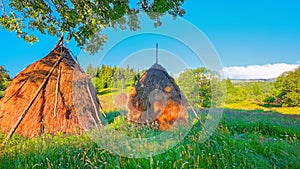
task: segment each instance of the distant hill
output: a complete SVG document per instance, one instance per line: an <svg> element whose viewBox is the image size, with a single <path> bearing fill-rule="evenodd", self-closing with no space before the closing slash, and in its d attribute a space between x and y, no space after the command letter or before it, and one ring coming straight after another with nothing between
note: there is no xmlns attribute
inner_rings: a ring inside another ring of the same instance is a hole
<svg viewBox="0 0 300 169"><path fill-rule="evenodd" d="M238 83L253 82L275 82L276 80L276 78L272 78L270 79L229 79L233 82L231 83Z"/></svg>

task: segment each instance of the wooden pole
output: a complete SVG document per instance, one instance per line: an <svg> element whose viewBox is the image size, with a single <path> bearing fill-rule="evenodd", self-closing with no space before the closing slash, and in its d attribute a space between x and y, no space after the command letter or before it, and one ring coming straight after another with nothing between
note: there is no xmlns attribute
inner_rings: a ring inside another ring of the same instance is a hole
<svg viewBox="0 0 300 169"><path fill-rule="evenodd" d="M62 45L64 40L64 34L63 32L62 36L58 42L55 46L54 49L60 45Z"/></svg>
<svg viewBox="0 0 300 169"><path fill-rule="evenodd" d="M98 110L95 104L91 93L89 87L88 83L87 86L87 90L92 103L94 108L95 114L98 120L101 127L103 126L101 120L98 115L98 111L96 110ZM96 127L97 127L98 132L100 128L98 127L97 123L92 115L92 112L88 113L90 114L90 116L94 122Z"/></svg>
<svg viewBox="0 0 300 169"><path fill-rule="evenodd" d="M13 97L18 93L28 80L30 78L28 78L25 80L24 81L20 86L9 98L4 101L4 103L6 103Z"/></svg>
<svg viewBox="0 0 300 169"><path fill-rule="evenodd" d="M156 64L158 64L158 42L156 45Z"/></svg>
<svg viewBox="0 0 300 169"><path fill-rule="evenodd" d="M51 75L55 69L59 64L63 58L64 57L60 57L54 65L47 76L44 80L41 85L36 92L34 96L26 108L22 113L20 117L15 124L6 137L2 143L2 147L3 145L4 147L7 142L12 136L20 124L31 107L38 96L40 92L45 86Z"/></svg>
<svg viewBox="0 0 300 169"><path fill-rule="evenodd" d="M193 107L191 106L189 102L188 101L188 105L192 111L199 122L201 126L205 126L204 125L201 120L199 116L197 114Z"/></svg>
<svg viewBox="0 0 300 169"><path fill-rule="evenodd" d="M1 7L3 14L2 13L3 18L6 18L6 14L5 7L3 0L1 0Z"/></svg>

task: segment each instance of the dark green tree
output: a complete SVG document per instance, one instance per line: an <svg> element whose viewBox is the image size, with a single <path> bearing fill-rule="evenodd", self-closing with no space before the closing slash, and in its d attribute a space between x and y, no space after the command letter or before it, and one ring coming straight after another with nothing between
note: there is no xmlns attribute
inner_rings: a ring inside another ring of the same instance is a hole
<svg viewBox="0 0 300 169"><path fill-rule="evenodd" d="M267 105L271 105L270 104L275 102L275 97L273 96L267 96L264 100L265 103L267 103Z"/></svg>

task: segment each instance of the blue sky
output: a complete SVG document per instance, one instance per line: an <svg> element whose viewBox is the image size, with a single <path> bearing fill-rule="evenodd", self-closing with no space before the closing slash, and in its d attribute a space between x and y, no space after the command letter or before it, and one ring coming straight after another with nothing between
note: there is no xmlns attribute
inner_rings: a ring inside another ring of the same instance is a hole
<svg viewBox="0 0 300 169"><path fill-rule="evenodd" d="M207 1L187 0L184 5L187 13L183 18L193 24L204 33L214 46L218 53L222 64L227 69L228 77L237 78L236 72L243 69L245 76L239 74L238 78L249 78L248 74L255 75L257 71L279 69L283 71L291 69L298 65L300 60L300 1L284 0L271 1L269 0L251 0L246 1L230 0L226 1L222 0L217 1L213 0ZM28 44L21 39L16 38L14 33L0 29L1 47L0 65L2 65L14 76L28 65L48 54L56 43L58 38L37 34L40 41L32 45ZM171 43L167 43L165 39L156 37L154 40L142 43L140 39L132 40L132 43L143 44L136 50L135 54L139 51L143 54L143 48L153 48L157 40L160 44L161 51L166 50L176 54L181 52L180 48L172 46L177 42ZM121 64L117 59L122 60L122 54L126 53L122 47L116 47L109 54L120 58L116 59L111 59L107 56L102 62L109 64ZM75 55L82 55L79 48L72 42L68 46ZM281 72L274 74L270 73L264 76L251 76L251 78L270 77L276 76ZM186 56L181 55L182 59L186 59ZM263 72L257 72L259 75ZM150 50L148 53L154 52ZM95 63L100 64L100 61ZM189 32L182 32L184 34Z"/></svg>

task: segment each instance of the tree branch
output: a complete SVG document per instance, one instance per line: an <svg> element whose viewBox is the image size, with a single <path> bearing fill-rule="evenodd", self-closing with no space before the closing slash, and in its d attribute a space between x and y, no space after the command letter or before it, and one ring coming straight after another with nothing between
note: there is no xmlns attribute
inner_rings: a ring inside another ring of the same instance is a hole
<svg viewBox="0 0 300 169"><path fill-rule="evenodd" d="M5 9L4 0L1 0L1 8L3 13L2 14L3 17L6 18L6 10Z"/></svg>

